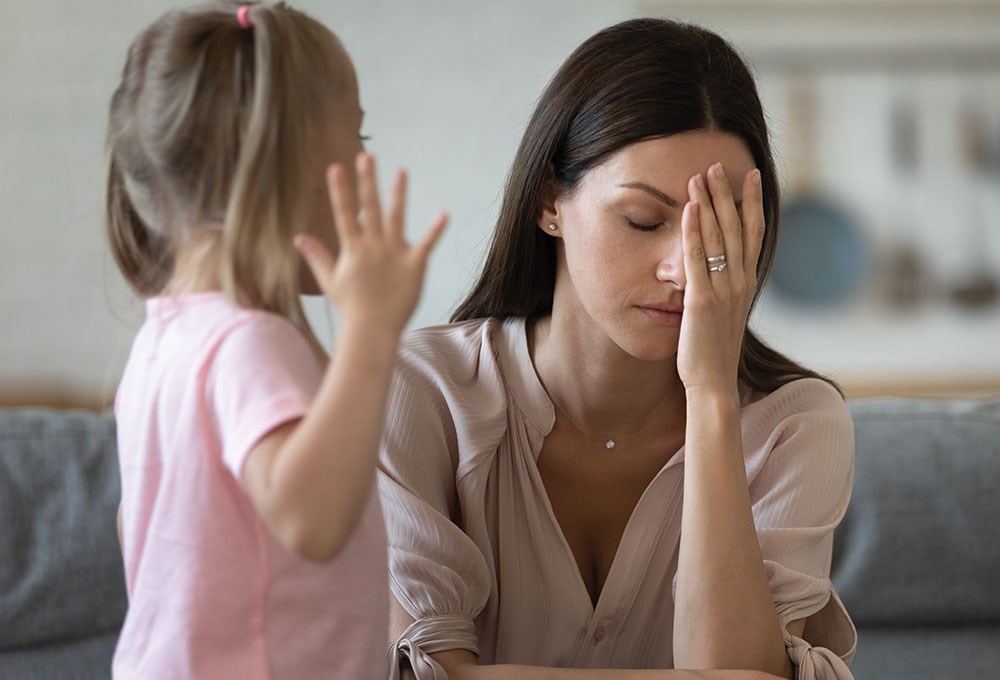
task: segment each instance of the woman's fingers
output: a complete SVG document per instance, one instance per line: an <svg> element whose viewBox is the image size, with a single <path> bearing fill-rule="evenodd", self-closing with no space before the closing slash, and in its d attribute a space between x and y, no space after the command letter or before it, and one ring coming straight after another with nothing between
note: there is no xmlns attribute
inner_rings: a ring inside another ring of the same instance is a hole
<svg viewBox="0 0 1000 680"><path fill-rule="evenodd" d="M763 196L761 175L759 169L754 169L744 178L743 187L742 220L744 236L742 241L744 250L743 261L745 271L753 276L753 282L756 286L756 271L766 227L763 205Z"/></svg>
<svg viewBox="0 0 1000 680"><path fill-rule="evenodd" d="M707 171L707 176L713 208L724 246L720 252L711 255L725 254L727 267L730 271L729 278L735 278L743 275L743 257L742 228L740 216L736 206L732 188L721 163L716 163Z"/></svg>
<svg viewBox="0 0 1000 680"><path fill-rule="evenodd" d="M685 306L693 302L692 290L699 291L711 284L708 280L709 273L705 264L706 252L703 244L702 225L702 216L704 212L700 204L694 201L690 201L685 205L682 215L682 242L685 272L687 283L687 289L685 293Z"/></svg>
<svg viewBox="0 0 1000 680"><path fill-rule="evenodd" d="M690 179L688 186L690 199L698 203L699 227L706 257L716 257L726 255L724 236L719 226L717 218L704 176L699 173ZM703 260L702 267L707 266Z"/></svg>

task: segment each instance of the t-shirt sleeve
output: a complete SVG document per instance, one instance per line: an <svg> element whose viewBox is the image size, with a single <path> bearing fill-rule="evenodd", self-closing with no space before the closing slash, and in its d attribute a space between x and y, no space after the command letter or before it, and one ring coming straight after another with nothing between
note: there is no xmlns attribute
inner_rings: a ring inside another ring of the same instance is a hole
<svg viewBox="0 0 1000 680"><path fill-rule="evenodd" d="M454 416L444 392L451 390L425 361L404 356L397 368L389 397L377 484L383 506L389 546L389 574L391 591L403 608L416 620L390 647L391 677L399 677L402 668L410 668L418 680L445 677L442 669L429 654L452 649L464 649L479 654L474 619L484 607L490 591L490 578L483 553L462 529L456 481L458 438ZM467 399L474 390L460 392Z"/></svg>
<svg viewBox="0 0 1000 680"><path fill-rule="evenodd" d="M772 448L749 488L763 559L785 644L800 680L845 680L852 677L848 667L856 646L856 631L829 579L834 531L846 511L850 497L854 465L854 445L853 424L845 402L832 387L813 379L790 387L784 398L797 404L796 410L782 420L772 435ZM808 620L802 638L787 633L787 624L798 619Z"/></svg>
<svg viewBox="0 0 1000 680"><path fill-rule="evenodd" d="M242 469L248 454L261 439L279 426L304 416L318 388L322 375L322 368L316 355L307 341L289 321L275 315L260 313L248 313L247 317L226 332L220 339L206 378L206 396L221 440L223 460L226 466L238 480L242 480Z"/></svg>

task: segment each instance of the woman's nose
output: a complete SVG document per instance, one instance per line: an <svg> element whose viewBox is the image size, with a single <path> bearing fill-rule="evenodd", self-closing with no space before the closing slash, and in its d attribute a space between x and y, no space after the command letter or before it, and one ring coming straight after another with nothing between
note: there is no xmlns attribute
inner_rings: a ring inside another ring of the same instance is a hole
<svg viewBox="0 0 1000 680"><path fill-rule="evenodd" d="M665 283L673 283L682 289L686 287L686 278L684 269L682 253L680 249L680 245L676 244L677 247L669 247L657 264L656 271L656 276L659 281Z"/></svg>

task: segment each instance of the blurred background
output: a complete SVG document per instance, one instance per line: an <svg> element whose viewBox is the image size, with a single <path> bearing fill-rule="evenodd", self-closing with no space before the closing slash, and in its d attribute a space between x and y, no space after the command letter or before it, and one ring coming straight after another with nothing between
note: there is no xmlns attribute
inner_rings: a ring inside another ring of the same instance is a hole
<svg viewBox="0 0 1000 680"><path fill-rule="evenodd" d="M480 268L508 167L536 99L555 69L580 41L610 23L645 14L699 22L725 35L747 56L756 71L784 182L783 234L774 274L750 323L775 347L840 381L849 395L890 394L974 395L1000 392L1000 2L992 0L702 0L698 2L585 0L473 1L304 0L292 3L329 25L344 41L359 74L369 147L377 154L384 179L400 164L412 172L408 230L416 236L442 207L452 214L452 224L437 251L413 327L443 323ZM102 220L103 142L108 102L120 74L127 45L142 28L175 3L158 0L0 4L0 356L0 403L98 407L110 403L134 332L143 319L142 306L122 283L105 245ZM307 308L321 337L329 341L336 329L336 316L315 300Z"/></svg>

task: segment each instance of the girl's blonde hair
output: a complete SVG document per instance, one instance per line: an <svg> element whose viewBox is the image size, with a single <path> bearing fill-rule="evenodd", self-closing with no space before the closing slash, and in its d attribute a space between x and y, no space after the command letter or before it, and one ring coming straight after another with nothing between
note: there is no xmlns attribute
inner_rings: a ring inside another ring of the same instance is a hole
<svg viewBox="0 0 1000 680"><path fill-rule="evenodd" d="M282 3L271 5L250 4L246 29L237 18L240 2L217 2L165 13L130 45L122 79L111 100L107 145L106 225L113 255L126 280L143 298L160 294L172 276L178 247L199 235L198 229L213 231L221 245L220 270L215 272L228 299L236 303L281 314L294 324L319 348L299 301L300 258L292 243L293 234L303 230L308 218L309 170L320 167L309 146L318 147L335 98L346 91L349 76L336 65L344 61L342 48L334 35L320 23Z"/></svg>

